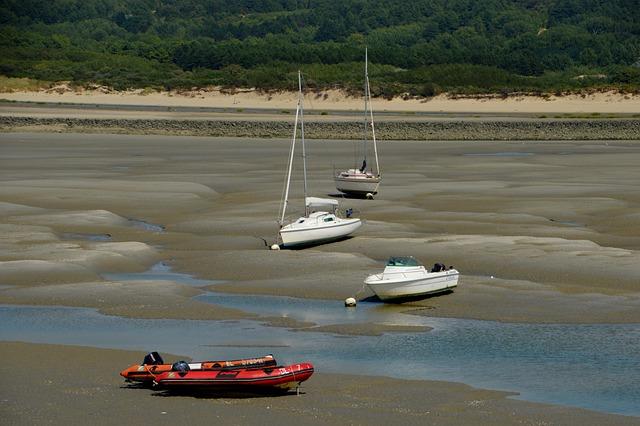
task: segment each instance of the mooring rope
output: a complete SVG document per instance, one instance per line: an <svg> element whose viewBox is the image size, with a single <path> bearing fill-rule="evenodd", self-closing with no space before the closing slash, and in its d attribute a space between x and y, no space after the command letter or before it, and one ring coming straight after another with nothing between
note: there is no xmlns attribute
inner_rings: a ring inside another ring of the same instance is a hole
<svg viewBox="0 0 640 426"><path fill-rule="evenodd" d="M148 367L147 364L143 364L145 369L153 378L154 383L158 383L155 380L157 376L157 375L152 372Z"/></svg>
<svg viewBox="0 0 640 426"><path fill-rule="evenodd" d="M361 288L357 291L353 297L357 300L358 300L359 294L365 291L366 291L366 284L363 283Z"/></svg>

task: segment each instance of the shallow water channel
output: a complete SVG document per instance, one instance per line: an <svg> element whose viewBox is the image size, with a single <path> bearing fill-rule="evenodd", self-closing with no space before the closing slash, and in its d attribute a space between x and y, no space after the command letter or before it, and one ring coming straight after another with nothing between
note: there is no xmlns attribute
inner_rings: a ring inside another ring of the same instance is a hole
<svg viewBox="0 0 640 426"><path fill-rule="evenodd" d="M582 407L601 411L640 416L640 324L610 325L601 324L581 325L514 324L485 321L423 317L401 313L402 309L373 302L360 302L356 308L346 308L337 300L311 300L271 296L255 296L208 293L197 297L200 301L236 308L266 316L284 316L321 325L368 322L408 325L424 325L433 327L433 331L420 333L388 333L381 336L345 336L327 333L298 331L266 326L257 321L210 321L130 319L103 315L92 309L60 307L39 307L0 305L0 336L2 340L84 345L100 347L176 353L199 359L251 356L273 353L281 363L312 361L320 372L381 375L400 378L458 381L479 387L519 392L520 399ZM156 266L163 278L201 286L203 281ZM132 273L120 279L132 280ZM118 276L111 274L108 279L115 280Z"/></svg>

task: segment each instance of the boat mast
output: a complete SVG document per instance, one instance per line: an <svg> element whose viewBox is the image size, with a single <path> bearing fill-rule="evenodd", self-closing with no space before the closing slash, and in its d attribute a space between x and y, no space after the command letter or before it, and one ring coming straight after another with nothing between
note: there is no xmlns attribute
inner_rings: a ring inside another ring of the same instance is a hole
<svg viewBox="0 0 640 426"><path fill-rule="evenodd" d="M299 93L299 102L301 131L302 152L303 164L303 173L304 191L304 195L303 199L304 205L305 216L308 216L309 213L306 201L307 197L307 180L306 157L305 141L304 132L304 120L303 99L301 71L298 71Z"/></svg>
<svg viewBox="0 0 640 426"><path fill-rule="evenodd" d="M379 165L377 146L373 116L372 108L373 107L369 106L370 120L372 131L372 135L374 151L375 158L376 164L376 172L379 177L381 175ZM370 91L370 87L368 73L368 61L367 52L365 51L366 60L365 69L365 97L370 101L371 95Z"/></svg>
<svg viewBox="0 0 640 426"><path fill-rule="evenodd" d="M292 139L291 148L288 165L287 181L286 182L285 191L283 199L282 212L280 219L280 225L284 225L284 220L286 213L286 209L288 204L288 200L292 170L294 156L296 136L297 132L299 114L301 109L301 97L300 95L297 103L295 120L294 125L294 130ZM299 73L299 89L300 87L300 71ZM305 178L305 186L306 184L306 176ZM306 205L306 199L305 201L305 207Z"/></svg>
<svg viewBox="0 0 640 426"><path fill-rule="evenodd" d="M365 46L365 72L364 93L365 97L364 101L365 101L364 115L363 138L363 159L366 163L367 151L367 124L368 100L367 93L368 81L368 51ZM364 169L363 172L367 172Z"/></svg>

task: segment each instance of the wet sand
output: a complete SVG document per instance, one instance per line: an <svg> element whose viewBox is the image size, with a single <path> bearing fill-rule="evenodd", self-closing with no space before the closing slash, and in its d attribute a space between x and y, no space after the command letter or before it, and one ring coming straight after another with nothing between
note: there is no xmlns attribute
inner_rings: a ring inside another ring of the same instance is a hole
<svg viewBox="0 0 640 426"><path fill-rule="evenodd" d="M302 387L299 395L242 397L231 395L219 397L205 397L196 394L165 397L164 393L142 388L128 387L118 375L120 370L139 361L145 354L138 352L93 349L73 346L43 345L2 342L0 346L2 386L0 386L0 412L5 424L166 424L184 423L193 424L263 424L267 423L326 424L402 424L411 423L447 425L472 424L476 425L563 424L606 425L627 425L640 424L637 418L603 414L579 409L532 403L508 399L509 393L477 389L461 384L432 381L412 381L373 377L315 373ZM174 361L180 357L162 354L167 360ZM15 368L26 364L30 368Z"/></svg>
<svg viewBox="0 0 640 426"><path fill-rule="evenodd" d="M406 308L425 307L419 314L527 322L640 322L640 219L639 212L640 144L632 142L547 143L431 142L381 142L380 151L384 181L376 201L343 199L343 207L353 207L367 222L354 238L301 251L268 251L261 238L273 243L288 146L287 140L254 140L153 136L5 134L0 136L2 154L0 282L11 287L0 290L0 303L49 304L96 307L105 313L156 318L239 318L247 315L191 300L202 290L170 282L108 282L100 274L112 272L141 272L163 259L177 271L193 274L196 278L228 281L213 287L219 291L285 295L339 300L356 295L361 299L372 295L361 284L366 275L383 269L383 261L390 255L412 254L425 263L443 262L459 269L463 275L456 293L410 304ZM353 142L311 141L309 145L310 192L319 196L336 193L331 180L333 166L352 167ZM291 205L291 216L300 208L301 185L298 174ZM110 234L111 241L90 241L73 235ZM150 230L136 225L141 221L162 226Z"/></svg>
<svg viewBox="0 0 640 426"><path fill-rule="evenodd" d="M460 269L462 276L455 293L390 308L420 315L540 323L640 323L640 189L640 142L380 142L383 183L376 201L343 199L343 208L352 207L367 223L352 239L301 251L267 251L263 239L272 244L277 232L276 220L289 144L287 140L105 135L0 133L0 303L94 307L107 314L146 318L223 319L256 318L253 314L192 300L204 290L170 281L124 281L104 279L103 273L142 272L162 259L175 270L202 279L227 281L210 287L218 291L330 299L340 304L347 296L372 297L361 284L366 275L381 270L388 255L413 255L426 264L442 262ZM296 414L317 423L376 423L379 419L414 418L448 424L540 422L605 424L627 418L506 400L503 393L473 390L463 385L401 381L359 377L344 383L320 373L308 386L320 386L304 398L319 398L315 409L301 399L217 400L187 399L194 412L215 412L231 423L242 410L240 422L258 422L269 405L274 421ZM24 395L15 406L3 401L11 417L30 411L43 422L54 414L64 419L106 419L106 412L148 420L148 409L161 420L164 412L185 415L184 398L153 398L149 392L117 389L117 368L79 376L65 366L48 379L35 370L11 369L12 364L45 351L31 346L2 344L4 370L13 395ZM353 167L353 142L315 140L307 144L311 194L336 194L331 179L334 167ZM106 356L125 365L141 357L118 352L59 348L52 353L86 364ZM378 325L352 327L334 323L322 330L344 334L371 334L408 330ZM260 319L275 326L313 330L313 325L279 317ZM294 184L291 215L299 214L301 181L299 175ZM53 406L41 398L27 398L28 392L52 392ZM82 400L63 413L60 407L77 397ZM45 380L64 383L59 389Z"/></svg>

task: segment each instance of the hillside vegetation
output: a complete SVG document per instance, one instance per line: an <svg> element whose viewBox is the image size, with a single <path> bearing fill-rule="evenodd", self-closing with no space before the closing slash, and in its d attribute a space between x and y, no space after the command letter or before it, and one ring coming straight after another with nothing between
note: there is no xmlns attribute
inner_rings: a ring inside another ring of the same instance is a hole
<svg viewBox="0 0 640 426"><path fill-rule="evenodd" d="M46 81L69 81L78 85L96 83L120 89L133 88L173 89L210 86L253 87L264 90L295 89L295 70L302 68L309 88L337 87L352 91L361 89L364 46L368 46L373 95L391 97L401 94L431 96L441 92L466 93L557 92L612 88L625 91L640 90L640 0L286 0L4 0L0 5L0 75Z"/></svg>

